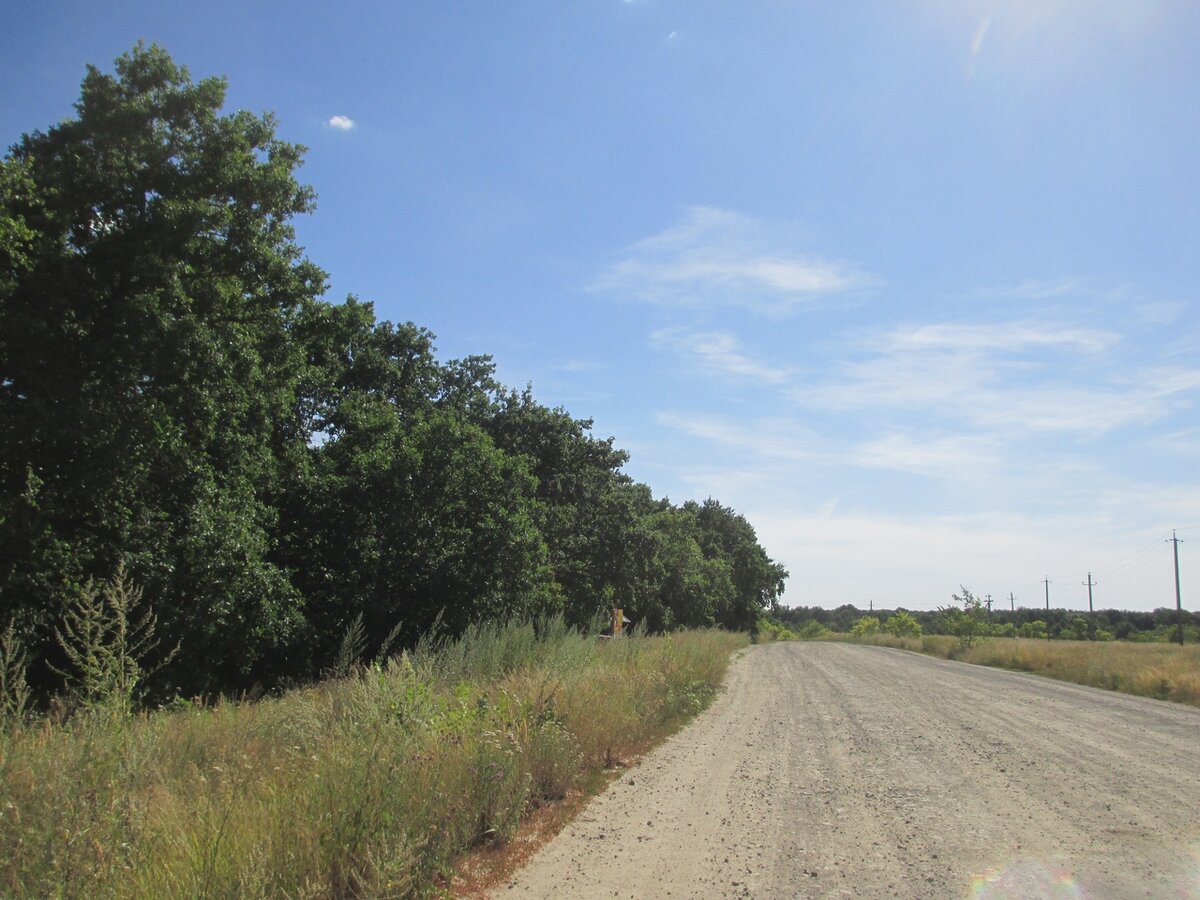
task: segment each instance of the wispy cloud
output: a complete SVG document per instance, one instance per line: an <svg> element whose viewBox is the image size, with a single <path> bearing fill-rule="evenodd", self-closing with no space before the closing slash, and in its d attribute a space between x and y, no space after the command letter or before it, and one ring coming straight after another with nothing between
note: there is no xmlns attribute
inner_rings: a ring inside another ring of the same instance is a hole
<svg viewBox="0 0 1200 900"><path fill-rule="evenodd" d="M1155 422L1169 415L1182 396L1200 389L1200 369L1185 367L1134 371L1108 370L1096 358L1119 342L1117 334L1059 325L1019 322L963 326L943 324L896 329L865 341L868 356L832 367L836 375L821 384L798 389L794 395L800 403L830 410L879 409L891 411L921 410L924 415L942 417L968 426L1003 431L1066 432L1097 436L1125 426Z"/></svg>
<svg viewBox="0 0 1200 900"><path fill-rule="evenodd" d="M749 423L718 416L671 411L658 413L655 418L658 423L679 431L692 438L700 439L733 451L754 465L761 479L762 470L759 465L763 460L808 461L818 458L824 453L820 448L824 441L814 432L784 418L762 419Z"/></svg>
<svg viewBox="0 0 1200 900"><path fill-rule="evenodd" d="M334 115L327 120L326 125L331 128L338 130L347 131L352 130L356 124L354 120L347 116L341 115Z"/></svg>
<svg viewBox="0 0 1200 900"><path fill-rule="evenodd" d="M1193 459L1200 456L1200 428L1191 427L1169 433L1161 436L1151 443L1151 448L1187 459Z"/></svg>
<svg viewBox="0 0 1200 900"><path fill-rule="evenodd" d="M950 349L961 350L997 350L1015 352L1058 345L1094 353L1108 349L1120 340L1120 335L1110 332L1061 325L1033 322L1014 322L994 324L972 324L968 325L947 323L901 327L887 334L883 341L884 346L897 349L928 350Z"/></svg>
<svg viewBox="0 0 1200 900"><path fill-rule="evenodd" d="M658 330L651 335L651 344L658 349L672 351L684 357L687 362L705 371L751 379L772 384L780 384L788 378L789 370L762 362L749 355L738 338L728 331L700 331L687 328L673 327Z"/></svg>
<svg viewBox="0 0 1200 900"><path fill-rule="evenodd" d="M991 437L968 435L954 435L922 440L908 433L893 433L864 443L857 447L850 460L857 465L868 468L884 469L940 478L951 477L977 479L982 471L994 469L1000 462L997 442Z"/></svg>
<svg viewBox="0 0 1200 900"><path fill-rule="evenodd" d="M975 30L970 46L970 59L966 69L969 78L974 75L977 62L983 48L986 37L992 23L992 15L986 15Z"/></svg>
<svg viewBox="0 0 1200 900"><path fill-rule="evenodd" d="M769 314L783 314L821 297L843 293L879 283L846 262L825 260L799 251L789 226L774 227L734 211L707 207L694 207L673 227L629 247L624 257L593 283L594 289L625 297L674 306L742 307Z"/></svg>
<svg viewBox="0 0 1200 900"><path fill-rule="evenodd" d="M550 367L554 370L561 372L592 372L599 371L609 368L606 363L594 360L580 359L575 359L555 364Z"/></svg>
<svg viewBox="0 0 1200 900"><path fill-rule="evenodd" d="M1019 283L989 290L982 292L988 295L1013 298L1039 300L1054 298L1073 294L1093 292L1084 279L1076 278L1063 278L1055 280L1028 279Z"/></svg>
<svg viewBox="0 0 1200 900"><path fill-rule="evenodd" d="M973 58L978 57L983 47L986 36L992 22L992 16L988 15L983 18L976 30L972 39L971 46L971 54Z"/></svg>

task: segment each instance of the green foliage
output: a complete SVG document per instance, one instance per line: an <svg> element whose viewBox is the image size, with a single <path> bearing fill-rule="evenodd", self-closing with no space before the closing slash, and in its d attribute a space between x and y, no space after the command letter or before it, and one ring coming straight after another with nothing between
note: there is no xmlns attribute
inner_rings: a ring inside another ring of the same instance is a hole
<svg viewBox="0 0 1200 900"><path fill-rule="evenodd" d="M54 669L66 679L69 695L76 703L90 709L107 708L124 715L131 713L136 691L144 675L154 671L145 669L145 661L160 645L156 634L157 620L152 610L142 605L142 591L129 581L123 565L119 565L117 570L109 581L99 586L89 581L78 594L68 600L61 629L56 628L55 635L67 662L65 669ZM169 662L177 650L172 650L153 667L160 668Z"/></svg>
<svg viewBox="0 0 1200 900"><path fill-rule="evenodd" d="M476 845L505 843L528 810L598 780L600 767L660 739L708 703L743 636L711 631L603 642L568 627L560 619L473 627L460 640L432 639L382 665L364 665L356 678L338 679L253 703L179 704L176 710L0 731L1 846L0 879L5 897L406 897L435 895L458 854Z"/></svg>
<svg viewBox="0 0 1200 900"><path fill-rule="evenodd" d="M1077 615L1070 620L1069 627L1069 635L1072 639L1079 640L1088 640L1092 635L1094 628L1094 624L1087 616Z"/></svg>
<svg viewBox="0 0 1200 900"><path fill-rule="evenodd" d="M303 149L277 139L273 117L223 111L225 81L193 78L159 47L139 44L106 73L89 66L73 116L21 139L0 164L0 576L0 600L30 657L29 684L44 702L64 665L86 682L94 663L68 654L98 639L108 609L71 607L79 633L60 642L64 610L122 563L161 617L160 634L181 651L150 687L158 698L245 689L341 671L395 640L410 646L437 621L453 636L486 619L556 615L581 628L615 604L649 631L716 625L749 631L780 596L787 572L767 557L748 521L714 500L673 506L621 472L628 454L590 433L591 424L500 385L488 356L438 362L431 333L412 323L377 322L372 304L350 297L340 306L324 302L325 277L295 242L292 221L313 209L313 192L295 179ZM340 640L355 621L353 648Z"/></svg>
<svg viewBox="0 0 1200 900"><path fill-rule="evenodd" d="M1022 624L1018 630L1019 636L1023 638L1046 639L1049 637L1047 623L1041 620L1034 620Z"/></svg>
<svg viewBox="0 0 1200 900"><path fill-rule="evenodd" d="M812 620L803 625L796 633L799 638L805 640L811 640L822 639L833 633L830 629L819 622Z"/></svg>
<svg viewBox="0 0 1200 900"><path fill-rule="evenodd" d="M0 636L0 726L23 719L29 706L30 692L26 679L27 659L24 648L15 633L13 624L11 621Z"/></svg>
<svg viewBox="0 0 1200 900"><path fill-rule="evenodd" d="M962 648L970 648L975 641L988 633L987 611L982 599L975 596L963 586L960 594L951 595L956 606L939 607L943 633L957 637Z"/></svg>
<svg viewBox="0 0 1200 900"><path fill-rule="evenodd" d="M275 515L271 504L295 402L295 374L304 356L289 337L292 318L322 290L323 275L300 255L287 220L311 207L312 193L291 177L301 149L275 139L272 119L243 113L219 116L226 86L218 78L195 82L159 48L140 45L117 61L115 76L89 68L74 117L21 139L5 163L21 171L21 190L5 189L0 220L22 223L21 264L0 281L0 503L11 508L24 490L24 509L0 522L0 542L19 549L0 570L0 594L21 607L21 619L36 631L36 653L47 657L62 596L125 561L176 637L185 636L184 671L243 670L242 663L283 644L295 625L296 593L268 558Z"/></svg>
<svg viewBox="0 0 1200 900"><path fill-rule="evenodd" d="M795 640L798 636L786 626L767 617L763 616L758 619L758 632L761 638L765 638L766 640L785 641Z"/></svg>
<svg viewBox="0 0 1200 900"><path fill-rule="evenodd" d="M911 614L903 610L899 610L885 620L882 627L888 633L900 637L920 637L923 632L921 625Z"/></svg>
<svg viewBox="0 0 1200 900"><path fill-rule="evenodd" d="M850 630L850 634L859 637L878 634L880 630L880 622L878 618L874 616L863 616L856 621L852 626Z"/></svg>

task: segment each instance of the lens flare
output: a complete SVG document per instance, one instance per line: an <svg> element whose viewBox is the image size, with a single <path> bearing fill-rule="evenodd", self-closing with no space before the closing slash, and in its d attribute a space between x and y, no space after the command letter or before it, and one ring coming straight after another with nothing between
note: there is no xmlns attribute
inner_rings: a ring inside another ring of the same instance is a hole
<svg viewBox="0 0 1200 900"><path fill-rule="evenodd" d="M980 900L1007 900L1011 898L1043 898L1047 900L1076 900L1087 897L1081 886L1068 870L1061 865L1038 860L1019 860L1002 867L986 871L973 878L968 896Z"/></svg>

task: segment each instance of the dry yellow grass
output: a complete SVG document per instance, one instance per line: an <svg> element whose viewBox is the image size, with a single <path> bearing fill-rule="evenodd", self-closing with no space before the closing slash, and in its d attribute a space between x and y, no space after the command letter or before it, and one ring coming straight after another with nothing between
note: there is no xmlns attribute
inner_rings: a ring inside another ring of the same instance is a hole
<svg viewBox="0 0 1200 900"><path fill-rule="evenodd" d="M921 638L897 638L885 634L852 639L856 642L894 647L972 663L1029 672L1066 681L1132 694L1200 706L1200 645L1179 646L1175 644L990 638L979 640L969 648L962 648L956 638L932 634Z"/></svg>
<svg viewBox="0 0 1200 900"><path fill-rule="evenodd" d="M598 768L665 735L704 705L717 689L732 651L746 642L745 636L713 631L605 642L562 629L512 625L478 629L452 645L424 648L385 667L249 705L227 703L145 715L131 719L97 711L61 725L44 722L0 730L0 896L112 897L308 897L409 896L426 894L465 848L508 839L528 810L559 797Z"/></svg>
<svg viewBox="0 0 1200 900"><path fill-rule="evenodd" d="M1200 706L1200 645L1187 645L1111 642L1059 641L1020 639L989 639L964 652L960 658L969 662L1027 671L1077 683L1133 694Z"/></svg>

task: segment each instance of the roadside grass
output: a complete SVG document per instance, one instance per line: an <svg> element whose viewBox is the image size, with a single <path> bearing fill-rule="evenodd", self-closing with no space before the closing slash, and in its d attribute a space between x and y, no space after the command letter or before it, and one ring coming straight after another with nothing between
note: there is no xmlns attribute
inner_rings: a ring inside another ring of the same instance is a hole
<svg viewBox="0 0 1200 900"><path fill-rule="evenodd" d="M429 642L384 664L362 667L347 677L253 703L179 704L179 708L128 716L101 707L63 721L10 722L0 733L0 896L110 897L341 897L430 895L449 875L456 857L469 849L505 843L528 813L577 787L597 783L596 772L664 737L708 704L723 678L731 653L748 641L745 635L708 631L604 641L553 623L478 626L455 642Z"/></svg>
<svg viewBox="0 0 1200 900"><path fill-rule="evenodd" d="M918 638L900 638L889 635L854 636L839 634L830 639L898 648L971 663L1028 672L1080 684L1136 695L1200 706L1200 644L1185 645L1105 641L1100 642L1011 638L985 638L976 640L971 647L963 647L955 637L931 634Z"/></svg>

